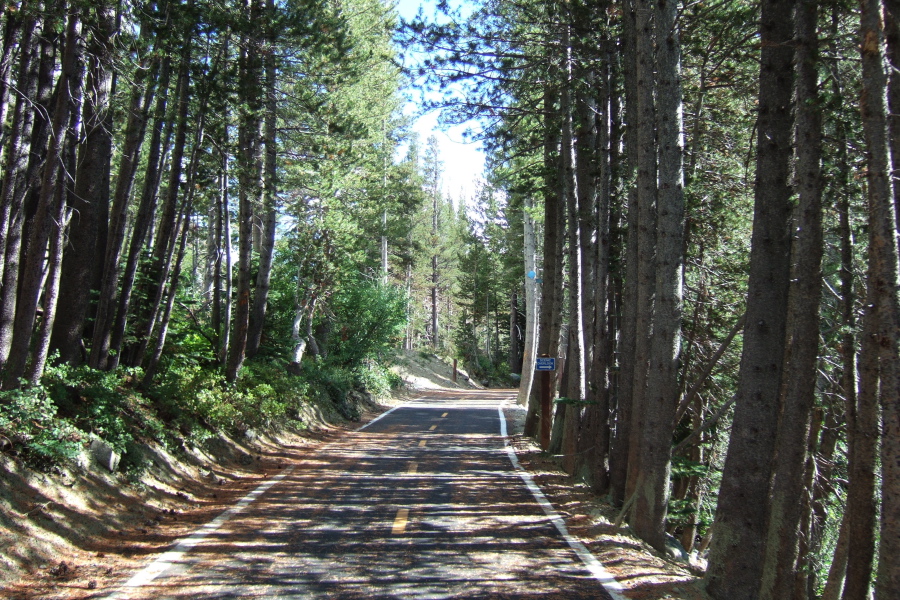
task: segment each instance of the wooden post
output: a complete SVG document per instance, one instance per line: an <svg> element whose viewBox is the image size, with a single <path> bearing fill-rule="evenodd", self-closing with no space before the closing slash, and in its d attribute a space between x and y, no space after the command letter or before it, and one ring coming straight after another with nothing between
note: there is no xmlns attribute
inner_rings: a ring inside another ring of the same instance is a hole
<svg viewBox="0 0 900 600"><path fill-rule="evenodd" d="M457 381L458 372L457 369L457 361L459 360L454 358L453 363L453 367L452 380L455 384Z"/></svg>

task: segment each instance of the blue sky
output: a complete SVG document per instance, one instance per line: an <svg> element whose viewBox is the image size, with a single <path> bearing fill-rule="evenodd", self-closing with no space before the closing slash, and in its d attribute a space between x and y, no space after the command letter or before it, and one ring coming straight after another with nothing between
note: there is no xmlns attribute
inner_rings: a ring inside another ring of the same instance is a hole
<svg viewBox="0 0 900 600"><path fill-rule="evenodd" d="M443 187L444 193L457 201L466 201L470 199L484 170L484 157L480 143L463 143L463 133L468 125L461 125L442 130L438 125L438 112L432 112L419 117L412 127L421 137L422 145L432 133L439 142L441 157L444 163ZM432 0L398 0L396 9L402 18L410 19L415 16L422 5L425 17L434 17L436 1ZM468 4L465 0L451 0L450 5L457 6ZM417 106L412 104L407 107L407 114L417 113ZM419 93L413 92L410 97L417 98Z"/></svg>

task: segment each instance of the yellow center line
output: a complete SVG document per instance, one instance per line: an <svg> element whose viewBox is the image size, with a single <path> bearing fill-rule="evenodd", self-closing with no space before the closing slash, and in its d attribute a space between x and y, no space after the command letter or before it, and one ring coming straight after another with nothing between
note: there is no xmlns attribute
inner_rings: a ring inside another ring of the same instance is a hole
<svg viewBox="0 0 900 600"><path fill-rule="evenodd" d="M407 473L409 474L413 474L417 472L417 468L418 464L417 462L411 462L409 465Z"/></svg>
<svg viewBox="0 0 900 600"><path fill-rule="evenodd" d="M419 447L423 447L426 446L427 441L425 440L421 440L419 444Z"/></svg>
<svg viewBox="0 0 900 600"><path fill-rule="evenodd" d="M434 431L437 427L437 425L432 425L429 429L430 431Z"/></svg>
<svg viewBox="0 0 900 600"><path fill-rule="evenodd" d="M408 520L409 510L405 508L398 509L398 511L394 520L392 528L392 535L398 535L404 533Z"/></svg>
<svg viewBox="0 0 900 600"><path fill-rule="evenodd" d="M447 417L449 413L446 412L441 415L441 418L445 418Z"/></svg>

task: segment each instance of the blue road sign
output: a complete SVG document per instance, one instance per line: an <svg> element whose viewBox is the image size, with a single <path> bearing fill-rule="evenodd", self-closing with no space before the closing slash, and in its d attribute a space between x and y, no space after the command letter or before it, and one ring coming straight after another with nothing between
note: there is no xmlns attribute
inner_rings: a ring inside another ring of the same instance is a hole
<svg viewBox="0 0 900 600"><path fill-rule="evenodd" d="M536 357L535 370L538 371L556 371L556 358L548 357Z"/></svg>

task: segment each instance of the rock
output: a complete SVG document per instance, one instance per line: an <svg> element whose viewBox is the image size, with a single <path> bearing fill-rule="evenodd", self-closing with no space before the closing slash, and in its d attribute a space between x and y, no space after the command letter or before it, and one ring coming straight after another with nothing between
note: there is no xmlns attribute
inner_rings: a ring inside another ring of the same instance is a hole
<svg viewBox="0 0 900 600"><path fill-rule="evenodd" d="M690 564L690 557L679 541L671 535L666 534L665 551L666 556L674 560L685 563Z"/></svg>
<svg viewBox="0 0 900 600"><path fill-rule="evenodd" d="M258 438L258 434L255 430L251 429L247 429L244 433L244 436L247 440L252 441L256 440Z"/></svg>
<svg viewBox="0 0 900 600"><path fill-rule="evenodd" d="M121 457L113 448L101 440L96 439L91 442L90 449L91 455L96 462L108 470L109 472L114 473L118 467Z"/></svg>

